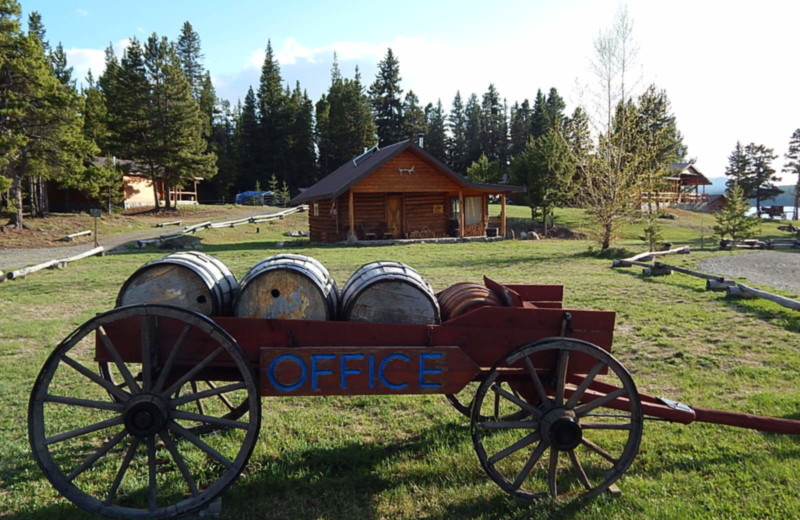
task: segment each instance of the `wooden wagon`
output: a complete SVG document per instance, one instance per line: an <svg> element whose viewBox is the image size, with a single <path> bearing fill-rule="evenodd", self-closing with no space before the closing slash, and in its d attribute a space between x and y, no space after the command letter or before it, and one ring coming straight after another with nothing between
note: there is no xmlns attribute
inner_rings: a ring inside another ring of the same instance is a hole
<svg viewBox="0 0 800 520"><path fill-rule="evenodd" d="M214 318L168 305L136 305L121 307L93 318L69 335L51 354L34 385L29 406L29 437L35 458L54 487L69 500L92 513L129 518L170 518L205 508L234 481L246 465L261 429L261 397L445 393L455 408L470 419L471 436L479 461L490 478L515 498L592 496L610 489L632 463L638 449L646 416L684 423L697 420L786 433L800 433L800 422L699 408L640 394L626 368L610 354L615 318L614 312L562 309L562 286L504 285L485 280L488 287L508 306L478 308L437 325L419 325L240 318Z"/></svg>

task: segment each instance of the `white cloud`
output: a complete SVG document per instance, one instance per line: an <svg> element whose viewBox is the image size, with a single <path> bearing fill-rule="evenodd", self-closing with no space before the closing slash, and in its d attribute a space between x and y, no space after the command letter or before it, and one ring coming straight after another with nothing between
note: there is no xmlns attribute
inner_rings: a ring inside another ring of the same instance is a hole
<svg viewBox="0 0 800 520"><path fill-rule="evenodd" d="M89 14L88 10L80 8L79 8L74 11L79 15L85 17L89 15Z"/></svg>
<svg viewBox="0 0 800 520"><path fill-rule="evenodd" d="M65 50L69 66L73 67L73 78L77 80L80 85L90 69L95 80L102 74L105 69L105 50L99 49L85 49L74 48ZM117 57L121 57L124 50L130 43L130 39L124 39L112 44Z"/></svg>

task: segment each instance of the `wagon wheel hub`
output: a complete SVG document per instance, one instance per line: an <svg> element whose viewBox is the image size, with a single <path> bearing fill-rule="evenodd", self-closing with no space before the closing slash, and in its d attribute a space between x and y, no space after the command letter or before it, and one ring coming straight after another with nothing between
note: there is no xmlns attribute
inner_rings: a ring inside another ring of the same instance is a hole
<svg viewBox="0 0 800 520"><path fill-rule="evenodd" d="M150 394L140 394L130 400L126 406L123 415L124 423L127 430L130 434L140 438L144 438L155 434L164 429L168 418L168 409L166 401L160 395Z"/></svg>
<svg viewBox="0 0 800 520"><path fill-rule="evenodd" d="M563 451L573 450L580 444L583 437L582 429L573 411L565 408L557 408L547 413L542 419L542 437L548 440L557 449Z"/></svg>

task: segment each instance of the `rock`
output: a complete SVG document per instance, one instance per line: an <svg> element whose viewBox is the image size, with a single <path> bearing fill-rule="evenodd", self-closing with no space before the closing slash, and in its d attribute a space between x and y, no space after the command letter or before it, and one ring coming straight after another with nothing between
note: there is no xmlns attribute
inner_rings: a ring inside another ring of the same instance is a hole
<svg viewBox="0 0 800 520"><path fill-rule="evenodd" d="M520 236L520 239L524 240L528 238L528 233L524 231L522 231L519 236Z"/></svg>

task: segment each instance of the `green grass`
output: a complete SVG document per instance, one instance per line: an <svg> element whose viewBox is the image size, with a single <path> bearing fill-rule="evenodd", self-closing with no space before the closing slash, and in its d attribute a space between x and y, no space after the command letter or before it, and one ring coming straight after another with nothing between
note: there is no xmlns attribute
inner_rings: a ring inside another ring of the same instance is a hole
<svg viewBox="0 0 800 520"><path fill-rule="evenodd" d="M457 414L441 395L392 397L264 398L261 435L249 464L222 501L223 518L566 518L589 519L630 518L800 518L800 438L713 425L647 422L639 454L620 482L621 498L600 497L583 504L558 504L546 501L522 507L506 497L483 472L472 447L467 420ZM305 213L273 223L202 232L203 251L222 259L239 278L259 259L281 252L308 254L326 264L340 287L357 267L372 260L395 259L417 268L438 291L457 281L479 281L484 274L507 283L564 284L566 307L617 311L614 353L632 374L640 392L669 397L689 404L800 419L800 316L766 301L729 299L722 293L705 292L702 280L681 275L644 279L635 269L611 270L609 261L588 253L592 243L582 240L513 241L438 245L423 244L371 247L311 246L307 241L286 239L282 231L306 228ZM81 261L62 271L42 271L26 279L0 284L0 517L33 519L92 518L56 494L33 460L27 440L27 402L34 380L47 355L71 330L99 312L112 308L120 286L137 267L166 253L147 249ZM692 244L693 254L669 260L690 266L705 257L732 253L713 251L706 237L706 251L700 251L700 224L710 229L714 219L681 212L677 221L663 221L666 241ZM618 246L634 252L645 250L637 237L643 223L624 227ZM577 210L559 210L556 222L580 227L583 218ZM509 216L529 217L527 208L509 207ZM112 469L96 476L102 483L113 480ZM764 224L764 236L774 232L775 224Z"/></svg>

